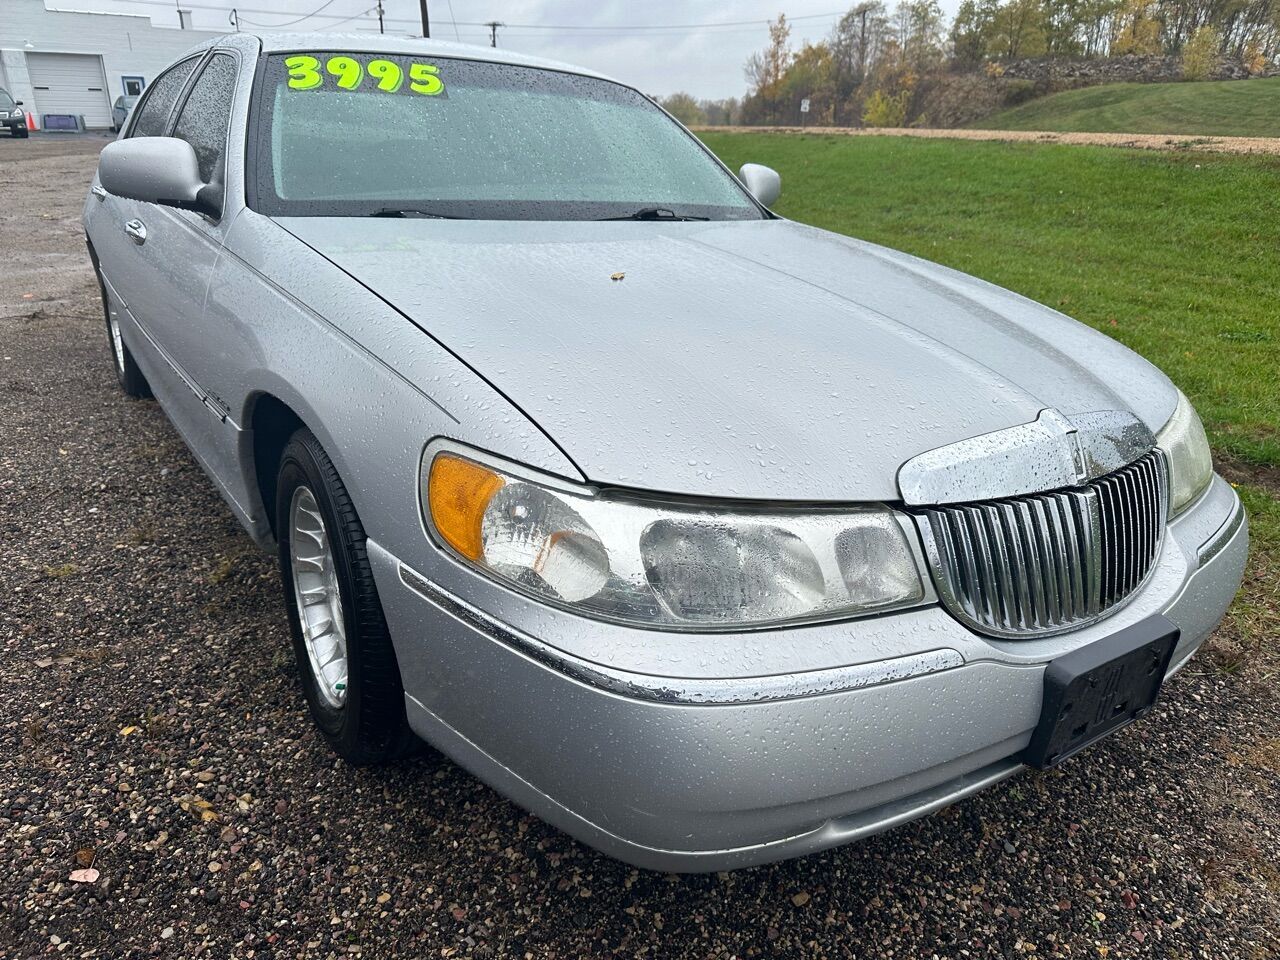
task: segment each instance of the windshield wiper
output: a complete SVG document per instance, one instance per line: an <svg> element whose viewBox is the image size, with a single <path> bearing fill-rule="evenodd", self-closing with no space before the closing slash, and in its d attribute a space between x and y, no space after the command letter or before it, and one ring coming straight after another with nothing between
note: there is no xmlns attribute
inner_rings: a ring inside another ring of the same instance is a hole
<svg viewBox="0 0 1280 960"><path fill-rule="evenodd" d="M603 221L628 220L636 220L647 221L651 220L674 221L706 221L711 218L695 216L680 215L669 209L655 206L642 208L627 215L616 217L597 218Z"/></svg>
<svg viewBox="0 0 1280 960"><path fill-rule="evenodd" d="M384 207L365 215L371 217L400 217L405 218L418 217L436 219L472 219L464 217L440 213L422 209L412 208Z"/></svg>

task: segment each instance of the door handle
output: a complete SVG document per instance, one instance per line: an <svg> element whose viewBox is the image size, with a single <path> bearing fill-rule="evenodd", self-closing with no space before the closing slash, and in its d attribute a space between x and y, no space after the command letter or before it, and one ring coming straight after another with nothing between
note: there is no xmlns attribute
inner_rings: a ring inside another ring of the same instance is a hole
<svg viewBox="0 0 1280 960"><path fill-rule="evenodd" d="M130 219L124 223L124 231L135 243L140 245L146 242L147 235L147 231L144 223L137 219Z"/></svg>
<svg viewBox="0 0 1280 960"><path fill-rule="evenodd" d="M104 201L107 195L107 191L101 186L96 184L91 187L91 193L100 201Z"/></svg>

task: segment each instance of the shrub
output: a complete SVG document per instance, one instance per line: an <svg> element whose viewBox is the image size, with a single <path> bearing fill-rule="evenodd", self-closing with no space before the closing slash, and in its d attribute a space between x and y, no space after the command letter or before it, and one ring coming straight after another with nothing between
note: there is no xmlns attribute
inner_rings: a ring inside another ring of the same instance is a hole
<svg viewBox="0 0 1280 960"><path fill-rule="evenodd" d="M891 97L878 89L870 95L866 102L862 118L865 125L872 127L903 127L910 95L909 89Z"/></svg>
<svg viewBox="0 0 1280 960"><path fill-rule="evenodd" d="M1205 80L1209 78L1216 64L1221 44L1221 36L1215 28L1206 25L1199 28L1183 48L1182 57L1183 79L1195 81Z"/></svg>
<svg viewBox="0 0 1280 960"><path fill-rule="evenodd" d="M1243 63L1251 75L1257 75L1263 73L1268 67L1268 60L1260 42L1257 38L1247 41L1243 53Z"/></svg>

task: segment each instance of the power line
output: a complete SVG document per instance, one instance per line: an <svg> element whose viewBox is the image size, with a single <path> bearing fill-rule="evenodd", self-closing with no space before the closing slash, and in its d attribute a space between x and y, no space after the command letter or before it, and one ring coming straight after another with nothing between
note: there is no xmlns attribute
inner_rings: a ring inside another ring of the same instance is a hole
<svg viewBox="0 0 1280 960"><path fill-rule="evenodd" d="M346 17L333 23L325 25L318 29L327 31L374 12L377 7L370 7L355 14ZM253 21L240 18L240 22L256 26L260 26L270 28L270 25L259 24Z"/></svg>
<svg viewBox="0 0 1280 960"><path fill-rule="evenodd" d="M598 25L576 24L517 23L506 22L499 25L505 29L575 31L614 33L631 33L635 31L710 30L760 26L774 23L769 19L674 24L604 24ZM287 26L315 17L323 19L338 18L345 22L365 14L367 10L353 16L321 13L335 0L328 0L315 11L291 21L276 25L254 24L272 27ZM848 11L838 11L829 13L800 15L787 18L789 22L839 17ZM183 8L227 12L228 6L183 1ZM279 10L245 7L237 7L238 11L279 16ZM454 21L455 31L457 26L490 27L490 21ZM170 7L170 0L129 0L134 3ZM385 17L386 22L417 24L416 19L399 17Z"/></svg>
<svg viewBox="0 0 1280 960"><path fill-rule="evenodd" d="M333 24L326 25L321 29L328 30L372 13L376 8L371 7L337 22Z"/></svg>
<svg viewBox="0 0 1280 960"><path fill-rule="evenodd" d="M302 16L295 19L272 25L258 24L254 24L261 26L270 26L274 28L290 26L318 15L332 4L336 0L326 0L323 4L311 13ZM260 13L269 13L272 11L267 11L251 10L251 12ZM245 23L253 23L246 20Z"/></svg>
<svg viewBox="0 0 1280 960"><path fill-rule="evenodd" d="M455 35L455 41L461 42L457 23L452 5L452 0L446 0L449 11L451 21Z"/></svg>
<svg viewBox="0 0 1280 960"><path fill-rule="evenodd" d="M570 24L529 24L507 23L502 26L513 29L530 29L600 31L673 30L712 29L734 27L769 25L776 21L767 19L727 21L675 24L624 24L602 25ZM789 22L800 20L818 19L843 16L846 10L829 13L804 15L787 18ZM489 23L477 23L458 20L459 24L469 26L489 26Z"/></svg>

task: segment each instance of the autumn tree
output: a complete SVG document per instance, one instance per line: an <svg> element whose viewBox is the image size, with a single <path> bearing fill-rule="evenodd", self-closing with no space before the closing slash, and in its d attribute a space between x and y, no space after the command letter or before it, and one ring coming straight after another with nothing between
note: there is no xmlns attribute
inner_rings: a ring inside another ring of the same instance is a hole
<svg viewBox="0 0 1280 960"><path fill-rule="evenodd" d="M943 59L944 18L937 0L903 0L897 7L894 14L897 41L905 67L918 75L938 67Z"/></svg>
<svg viewBox="0 0 1280 960"><path fill-rule="evenodd" d="M998 9L992 29L989 50L995 59L1012 60L1024 57L1045 55L1047 46L1045 8L1040 0L1009 0Z"/></svg>
<svg viewBox="0 0 1280 960"><path fill-rule="evenodd" d="M999 12L999 0L962 0L952 24L950 38L953 59L960 65L972 66L982 63L991 55L996 18Z"/></svg>
<svg viewBox="0 0 1280 960"><path fill-rule="evenodd" d="M811 100L810 113L813 123L833 123L836 94L834 63L831 48L826 42L806 43L795 55L780 84L780 96L785 112L796 114L786 118L793 121L798 120L798 111L801 100L807 99Z"/></svg>
<svg viewBox="0 0 1280 960"><path fill-rule="evenodd" d="M781 106L780 97L782 79L791 61L790 38L791 29L784 14L779 14L777 20L769 25L769 46L762 52L753 53L748 59L745 66L746 77L752 89L748 99L751 113L768 122L775 122L780 118Z"/></svg>
<svg viewBox="0 0 1280 960"><path fill-rule="evenodd" d="M687 126L704 125L707 121L706 115L696 99L692 95L682 92L678 92L664 98L660 102L662 107L679 121Z"/></svg>
<svg viewBox="0 0 1280 960"><path fill-rule="evenodd" d="M860 3L842 16L834 29L829 42L838 93L843 97L850 95L866 78L870 67L880 53L888 28L886 5L876 0Z"/></svg>
<svg viewBox="0 0 1280 960"><path fill-rule="evenodd" d="M740 104L738 99L733 97L717 100L699 100L699 106L705 117L705 121L708 125L717 126L726 126L738 123L740 118Z"/></svg>
<svg viewBox="0 0 1280 960"><path fill-rule="evenodd" d="M1114 56L1120 56L1128 54L1151 55L1162 52L1161 32L1162 24L1158 16L1157 5L1149 0L1126 0L1116 16L1110 54Z"/></svg>

